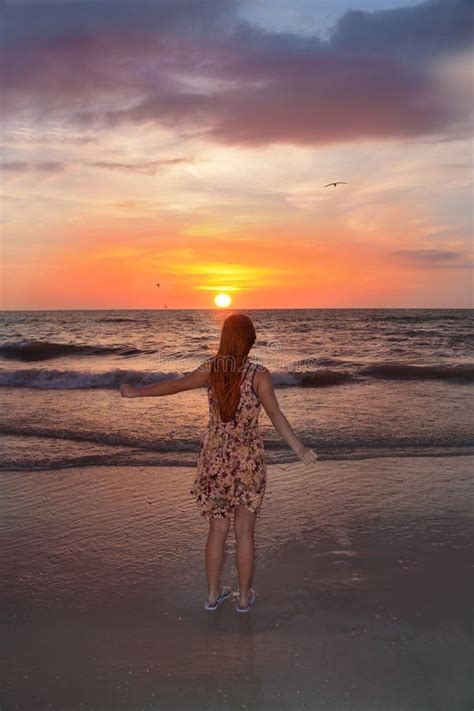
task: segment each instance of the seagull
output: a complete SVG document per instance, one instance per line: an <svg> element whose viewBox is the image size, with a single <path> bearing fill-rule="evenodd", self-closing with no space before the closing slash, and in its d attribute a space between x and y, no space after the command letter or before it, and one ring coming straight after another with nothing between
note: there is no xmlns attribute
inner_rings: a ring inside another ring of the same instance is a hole
<svg viewBox="0 0 474 711"><path fill-rule="evenodd" d="M326 185L323 187L327 187L332 186L337 187L338 184L347 184L346 182L342 181L336 181L338 182L333 182Z"/></svg>
<svg viewBox="0 0 474 711"><path fill-rule="evenodd" d="M164 308L167 309L168 308L166 304L164 304Z"/></svg>
<svg viewBox="0 0 474 711"><path fill-rule="evenodd" d="M156 283L156 286L159 287L160 287L160 283Z"/></svg>

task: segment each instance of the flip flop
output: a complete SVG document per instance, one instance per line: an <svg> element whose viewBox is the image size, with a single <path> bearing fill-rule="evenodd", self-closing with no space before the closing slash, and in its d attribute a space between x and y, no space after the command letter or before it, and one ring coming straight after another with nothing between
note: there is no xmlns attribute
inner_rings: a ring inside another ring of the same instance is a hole
<svg viewBox="0 0 474 711"><path fill-rule="evenodd" d="M230 587L224 587L214 603L211 603L208 601L205 602L204 607L207 611L215 611L231 594L232 596L232 591Z"/></svg>
<svg viewBox="0 0 474 711"><path fill-rule="evenodd" d="M238 613L247 613L255 602L256 598L256 594L254 589L251 589L250 592L249 602L247 606L243 607L240 606L240 604L237 604L235 608Z"/></svg>

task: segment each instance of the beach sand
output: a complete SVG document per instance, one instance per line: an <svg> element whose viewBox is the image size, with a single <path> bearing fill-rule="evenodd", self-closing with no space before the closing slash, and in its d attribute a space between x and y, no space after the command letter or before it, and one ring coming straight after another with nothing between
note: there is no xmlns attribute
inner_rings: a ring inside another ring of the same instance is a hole
<svg viewBox="0 0 474 711"><path fill-rule="evenodd" d="M0 711L14 709L103 710L251 710L470 711L474 706L474 689L471 681L474 505L471 457L321 461L311 468L301 465L269 466L267 495L257 523L257 563L254 584L259 598L249 615L237 615L230 600L213 614L202 609L206 594L203 552L207 529L189 492L195 469L153 467L64 469L52 472L9 472L0 475L0 571L2 661ZM223 581L237 587L233 563L234 537L229 538Z"/></svg>

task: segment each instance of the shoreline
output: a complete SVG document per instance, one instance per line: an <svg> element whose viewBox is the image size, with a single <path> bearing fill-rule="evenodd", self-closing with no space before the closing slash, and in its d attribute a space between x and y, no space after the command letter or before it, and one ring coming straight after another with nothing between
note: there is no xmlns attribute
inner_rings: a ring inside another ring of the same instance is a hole
<svg viewBox="0 0 474 711"><path fill-rule="evenodd" d="M473 511L472 456L448 458L386 458L378 460L320 461L312 468L301 465L269 465L267 491L256 529L257 553L255 579L258 601L248 616L238 616L229 600L214 614L202 610L206 590L202 556L208 524L200 517L188 489L196 469L177 467L85 467L53 471L0 472L1 633L9 658L0 679L0 708L114 711L149 709L165 711L232 710L237 709L363 711L437 711L470 709L474 692L468 662L472 648ZM236 543L230 534L222 582L236 585L233 563Z"/></svg>
<svg viewBox="0 0 474 711"><path fill-rule="evenodd" d="M375 460L409 460L466 458L474 457L474 448L469 445L453 445L448 452L445 446L429 449L425 446L420 446L418 450L410 451L406 449L393 452L388 449L369 452L334 455L330 453L324 454L319 450L318 463L346 463L344 464L371 462ZM156 462L151 455L149 460L133 461L124 465L121 457L116 463L105 464L101 461L72 462L67 464L26 468L22 467L15 468L7 464L3 469L0 465L0 475L45 473L49 474L88 469L106 470L111 469L118 470L122 469L139 470L148 469L168 471L172 470L190 472L196 468L195 464L174 459ZM302 463L293 459L276 462L270 460L268 453L272 450L267 446L265 450L268 469L273 468L277 470L290 471ZM181 449L170 453L176 456L185 454ZM199 447L193 454L193 460L197 461ZM10 439L16 435L10 434ZM24 438L21 433L18 438Z"/></svg>

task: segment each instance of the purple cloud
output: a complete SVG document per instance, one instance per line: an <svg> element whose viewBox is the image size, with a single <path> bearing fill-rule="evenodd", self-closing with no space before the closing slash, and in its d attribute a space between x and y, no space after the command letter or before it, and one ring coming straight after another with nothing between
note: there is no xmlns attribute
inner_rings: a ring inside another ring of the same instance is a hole
<svg viewBox="0 0 474 711"><path fill-rule="evenodd" d="M162 2L123 0L112 3L100 0L58 4L50 1L12 4L6 10L7 61L4 72L4 106L11 115L22 110L43 119L57 112L73 125L98 127L126 123L150 122L195 131L219 142L250 146L274 143L307 144L454 133L467 130L471 98L455 104L442 94L431 70L431 60L469 46L472 36L473 3L463 0L437 0L414 6L374 12L348 12L340 19L327 40L265 31L236 19L237 0L166 0Z"/></svg>
<svg viewBox="0 0 474 711"><path fill-rule="evenodd" d="M400 257L405 261L410 262L419 267L436 268L471 268L472 264L462 253L453 251L432 249L403 249L389 252L389 256Z"/></svg>
<svg viewBox="0 0 474 711"><path fill-rule="evenodd" d="M472 0L433 0L413 6L381 10L377 12L349 11L339 20L331 35L331 42L336 47L378 54L389 54L417 58L449 52L470 44L473 38L474 6Z"/></svg>

